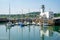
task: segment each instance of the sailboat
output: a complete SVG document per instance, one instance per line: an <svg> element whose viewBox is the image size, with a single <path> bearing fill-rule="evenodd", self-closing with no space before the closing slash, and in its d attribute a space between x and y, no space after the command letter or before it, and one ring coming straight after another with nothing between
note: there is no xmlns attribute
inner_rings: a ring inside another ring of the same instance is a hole
<svg viewBox="0 0 60 40"><path fill-rule="evenodd" d="M10 20L10 3L9 6L9 16L8 20L9 20L7 24L5 25L8 27L14 26L14 25Z"/></svg>

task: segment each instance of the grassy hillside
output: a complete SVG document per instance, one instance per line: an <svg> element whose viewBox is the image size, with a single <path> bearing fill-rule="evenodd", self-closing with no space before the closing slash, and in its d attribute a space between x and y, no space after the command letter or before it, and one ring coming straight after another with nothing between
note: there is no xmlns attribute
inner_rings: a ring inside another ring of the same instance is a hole
<svg viewBox="0 0 60 40"><path fill-rule="evenodd" d="M32 12L24 14L20 14L8 15L0 15L0 18L8 18L10 16L12 18L38 18L40 16L40 12ZM60 13L56 13L55 12L54 17L60 17Z"/></svg>
<svg viewBox="0 0 60 40"><path fill-rule="evenodd" d="M56 13L55 12L54 17L60 17L60 13Z"/></svg>
<svg viewBox="0 0 60 40"><path fill-rule="evenodd" d="M24 14L20 14L8 15L0 15L0 18L8 18L10 16L12 18L30 18L39 17L40 12L32 12Z"/></svg>

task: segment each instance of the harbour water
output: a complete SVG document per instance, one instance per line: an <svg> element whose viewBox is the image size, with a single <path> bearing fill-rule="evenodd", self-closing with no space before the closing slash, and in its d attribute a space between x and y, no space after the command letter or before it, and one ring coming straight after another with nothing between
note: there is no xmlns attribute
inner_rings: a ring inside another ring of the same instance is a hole
<svg viewBox="0 0 60 40"><path fill-rule="evenodd" d="M55 26L51 26L47 27L49 26L45 27L33 25L30 25L22 27L19 25L12 26L11 28L7 28L5 24L0 24L0 40L60 40L59 36L60 38L60 34L58 30L57 32L58 28L57 29L56 31L55 28L56 30ZM58 27L58 26L57 25L57 27Z"/></svg>

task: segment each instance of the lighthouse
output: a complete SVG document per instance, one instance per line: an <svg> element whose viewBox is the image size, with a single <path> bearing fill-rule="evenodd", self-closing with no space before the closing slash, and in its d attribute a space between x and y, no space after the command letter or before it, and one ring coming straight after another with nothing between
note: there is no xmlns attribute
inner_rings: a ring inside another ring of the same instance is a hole
<svg viewBox="0 0 60 40"><path fill-rule="evenodd" d="M45 8L43 4L41 7L41 13L44 13L45 12Z"/></svg>
<svg viewBox="0 0 60 40"><path fill-rule="evenodd" d="M41 14L40 12L40 18L43 17L47 17L45 18L50 19L54 17L54 13L51 11L47 11L46 13L45 9L45 5L41 5L41 11L40 9Z"/></svg>
<svg viewBox="0 0 60 40"><path fill-rule="evenodd" d="M45 12L45 6L43 4L41 7L40 13L41 11L40 15L42 18Z"/></svg>

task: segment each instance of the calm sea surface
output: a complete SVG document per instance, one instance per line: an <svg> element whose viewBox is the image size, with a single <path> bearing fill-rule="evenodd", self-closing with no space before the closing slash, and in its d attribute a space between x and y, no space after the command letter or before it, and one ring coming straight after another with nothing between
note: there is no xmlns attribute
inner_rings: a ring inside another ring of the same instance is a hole
<svg viewBox="0 0 60 40"><path fill-rule="evenodd" d="M30 25L22 27L20 25L16 25L9 28L7 28L5 24L0 24L0 40L60 40L60 37L59 28L56 28L60 26L45 26L43 27L34 25Z"/></svg>

